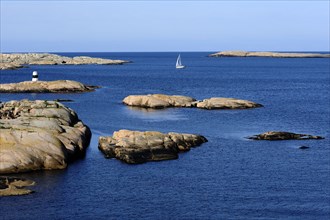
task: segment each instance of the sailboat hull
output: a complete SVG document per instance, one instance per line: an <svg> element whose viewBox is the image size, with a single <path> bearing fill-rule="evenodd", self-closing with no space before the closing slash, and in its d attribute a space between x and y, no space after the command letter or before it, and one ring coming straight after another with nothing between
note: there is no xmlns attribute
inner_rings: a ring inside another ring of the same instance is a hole
<svg viewBox="0 0 330 220"><path fill-rule="evenodd" d="M182 65L180 66L176 66L176 69L182 69L186 67Z"/></svg>

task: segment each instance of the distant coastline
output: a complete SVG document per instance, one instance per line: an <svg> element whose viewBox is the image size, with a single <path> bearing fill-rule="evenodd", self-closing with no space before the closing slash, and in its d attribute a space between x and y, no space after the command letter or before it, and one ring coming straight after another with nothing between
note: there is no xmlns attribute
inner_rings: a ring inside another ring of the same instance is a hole
<svg viewBox="0 0 330 220"><path fill-rule="evenodd" d="M330 54L313 53L309 53L287 52L257 52L239 51L221 51L223 52L219 52L208 55L211 57L264 57L283 58L330 58Z"/></svg>
<svg viewBox="0 0 330 220"><path fill-rule="evenodd" d="M0 70L11 69L16 69L24 67L24 65L84 65L88 64L109 65L118 65L130 62L129 61L121 60L117 60L98 58L83 56L70 57L57 55L58 54L40 53L11 53L7 54L2 52L0 55Z"/></svg>

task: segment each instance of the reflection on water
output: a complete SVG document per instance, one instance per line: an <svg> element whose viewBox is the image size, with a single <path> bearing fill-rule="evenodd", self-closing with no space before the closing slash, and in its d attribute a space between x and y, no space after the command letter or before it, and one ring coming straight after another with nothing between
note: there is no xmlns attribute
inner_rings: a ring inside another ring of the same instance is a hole
<svg viewBox="0 0 330 220"><path fill-rule="evenodd" d="M184 120L188 120L188 118L183 114L178 111L179 110L174 108L164 109L159 109L145 108L128 106L125 108L125 112L128 116L141 119L148 121L155 121L153 122L160 121L171 121Z"/></svg>

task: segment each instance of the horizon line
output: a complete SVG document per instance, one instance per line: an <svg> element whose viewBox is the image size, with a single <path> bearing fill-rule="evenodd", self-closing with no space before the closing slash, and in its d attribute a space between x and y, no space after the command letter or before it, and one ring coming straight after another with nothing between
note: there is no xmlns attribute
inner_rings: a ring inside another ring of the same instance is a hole
<svg viewBox="0 0 330 220"><path fill-rule="evenodd" d="M181 51L4 51L6 52L0 51L0 54L11 53L183 53L202 52L215 52L232 51L236 51L255 52L298 52L296 53L305 52L321 52L325 53L326 52L330 53L330 49L328 50L298 50L300 51L294 50L245 50L201 50Z"/></svg>

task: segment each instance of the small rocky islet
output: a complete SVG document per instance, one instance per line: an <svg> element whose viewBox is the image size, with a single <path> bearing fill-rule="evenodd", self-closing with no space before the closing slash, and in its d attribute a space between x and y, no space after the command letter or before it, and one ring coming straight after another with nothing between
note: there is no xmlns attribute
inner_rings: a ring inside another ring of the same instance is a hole
<svg viewBox="0 0 330 220"><path fill-rule="evenodd" d="M0 84L0 93L73 93L88 92L95 91L95 89L100 88L99 86L95 86L85 85L79 82L70 80L56 80L54 81L27 81L16 83Z"/></svg>
<svg viewBox="0 0 330 220"><path fill-rule="evenodd" d="M29 189L27 189L24 187L36 185L35 184L35 182L31 180L23 179L25 178L20 178L4 176L0 176L0 196L9 196L24 195L33 193L33 191Z"/></svg>
<svg viewBox="0 0 330 220"><path fill-rule="evenodd" d="M281 131L270 131L248 137L247 137L248 139L257 140L268 140L272 141L279 140L298 140L317 139L323 139L325 138L321 136L317 136L306 134L301 134L289 132Z"/></svg>
<svg viewBox="0 0 330 220"><path fill-rule="evenodd" d="M164 160L177 159L180 152L189 151L193 147L199 146L203 143L208 142L206 138L200 135L176 133L172 132L168 133L164 133L153 131L143 131L120 130L113 133L113 136L103 136L99 137L99 149L105 154L106 158L116 158L130 164L135 164L144 163L150 161L159 161Z"/></svg>
<svg viewBox="0 0 330 220"><path fill-rule="evenodd" d="M0 56L0 70L12 70L24 67L27 65L85 65L89 64L108 65L118 65L131 62L129 61L121 60L117 60L98 58L83 56L70 57L62 56L56 54L42 53L18 53L8 54L2 53Z"/></svg>
<svg viewBox="0 0 330 220"><path fill-rule="evenodd" d="M172 95L156 94L149 94L147 95L132 95L128 96L123 99L123 103L129 106L147 108L152 108L159 109L171 107L195 107L208 110L215 109L245 109L252 108L263 107L261 104L246 100L237 99L231 98L226 98L216 97L199 101L191 97L185 96Z"/></svg>

